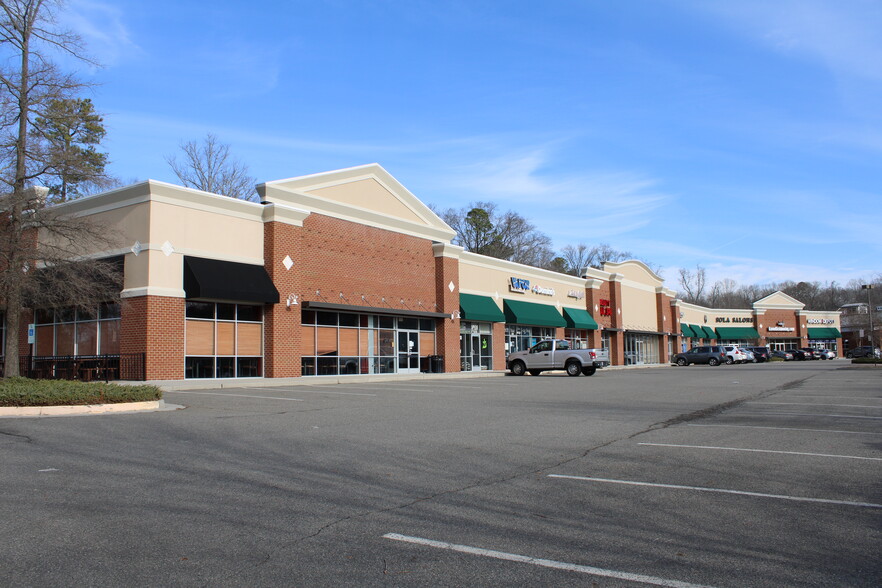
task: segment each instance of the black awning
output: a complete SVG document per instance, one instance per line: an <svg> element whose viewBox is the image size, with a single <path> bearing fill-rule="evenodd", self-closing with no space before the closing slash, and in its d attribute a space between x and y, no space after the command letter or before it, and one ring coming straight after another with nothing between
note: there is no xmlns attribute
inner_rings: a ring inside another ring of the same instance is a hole
<svg viewBox="0 0 882 588"><path fill-rule="evenodd" d="M386 307L372 307L355 305L309 301L303 301L303 307L307 309L318 310L324 310L378 314L413 317L430 318L451 318L451 314L438 312L397 309Z"/></svg>
<svg viewBox="0 0 882 588"><path fill-rule="evenodd" d="M264 266L187 256L184 256L184 288L187 299L204 299L259 303L279 303L279 294Z"/></svg>

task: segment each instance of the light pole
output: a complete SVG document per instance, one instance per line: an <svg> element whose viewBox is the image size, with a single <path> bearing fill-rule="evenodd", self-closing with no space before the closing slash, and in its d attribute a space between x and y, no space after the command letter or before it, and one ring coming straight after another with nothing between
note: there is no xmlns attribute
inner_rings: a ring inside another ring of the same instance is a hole
<svg viewBox="0 0 882 588"><path fill-rule="evenodd" d="M871 291L873 288L873 284L865 284L860 287L867 290L868 302L869 325L870 333L869 337L870 341L871 355L875 357L874 329L873 320L873 310L871 302Z"/></svg>

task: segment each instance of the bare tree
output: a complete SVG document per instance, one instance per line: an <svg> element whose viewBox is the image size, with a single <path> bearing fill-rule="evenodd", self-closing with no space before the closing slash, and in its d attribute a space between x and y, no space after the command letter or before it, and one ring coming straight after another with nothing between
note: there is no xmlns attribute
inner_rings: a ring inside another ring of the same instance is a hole
<svg viewBox="0 0 882 588"><path fill-rule="evenodd" d="M19 333L23 308L45 303L91 303L91 295L104 295L96 281L106 268L98 261L75 267L70 264L86 252L86 243L94 251L108 239L107 231L93 228L86 221L61 217L46 205L46 190L31 187L44 177L51 168L44 146L38 138L31 142L31 130L36 119L51 116L52 101L69 99L85 86L75 76L61 72L49 57L50 52L59 53L89 62L78 37L56 27L55 16L61 4L58 0L0 0L0 45L10 57L9 66L0 70L0 178L11 191L0 196L0 299L7 313L5 377L19 374ZM62 279L50 288L45 286L52 275Z"/></svg>
<svg viewBox="0 0 882 588"><path fill-rule="evenodd" d="M167 162L179 179L185 186L234 198L253 201L257 199L255 187L256 181L249 173L248 167L231 157L229 145L221 143L215 134L208 133L200 145L195 140L180 144L184 159L179 162L175 156L166 157Z"/></svg>
<svg viewBox="0 0 882 588"><path fill-rule="evenodd" d="M694 303L698 304L701 303L704 292L706 281L706 273L705 269L698 264L694 273L686 268L679 268L679 283L684 293L684 298L686 302Z"/></svg>

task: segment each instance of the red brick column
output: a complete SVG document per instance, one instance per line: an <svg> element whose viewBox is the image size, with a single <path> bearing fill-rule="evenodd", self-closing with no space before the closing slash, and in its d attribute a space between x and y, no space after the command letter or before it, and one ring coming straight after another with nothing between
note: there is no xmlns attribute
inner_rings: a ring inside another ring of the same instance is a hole
<svg viewBox="0 0 882 588"><path fill-rule="evenodd" d="M123 299L121 304L120 349L121 354L134 353L145 353L145 374L147 380L180 380L184 378L185 339L185 302L183 298L156 296L145 296Z"/></svg>
<svg viewBox="0 0 882 588"><path fill-rule="evenodd" d="M302 289L302 261L297 254L302 255L302 228L277 221L264 223L264 261L267 272L279 292L280 303L265 306L264 323L264 373L266 378L297 377L302 375L301 353L302 335L301 327ZM287 255L293 263L290 268L286 268L284 261ZM293 295L289 303L289 295Z"/></svg>
<svg viewBox="0 0 882 588"><path fill-rule="evenodd" d="M612 280L609 283L609 296L611 312L611 328L617 329L621 329L622 321L621 307L622 293L622 286L620 281ZM624 333L621 331L616 331L611 334L610 341L611 365L624 365L625 361L624 350Z"/></svg>
<svg viewBox="0 0 882 588"><path fill-rule="evenodd" d="M460 358L460 327L459 308L459 262L458 258L436 255L435 260L435 289L436 311L446 313L453 318L436 319L437 353L444 357L444 371L448 373L461 371ZM455 285L453 289L449 288L451 283Z"/></svg>

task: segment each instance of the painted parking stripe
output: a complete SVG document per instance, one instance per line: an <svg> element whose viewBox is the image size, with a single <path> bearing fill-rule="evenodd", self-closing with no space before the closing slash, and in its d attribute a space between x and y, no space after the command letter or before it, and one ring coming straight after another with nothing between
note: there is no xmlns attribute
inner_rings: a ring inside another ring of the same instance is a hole
<svg viewBox="0 0 882 588"><path fill-rule="evenodd" d="M625 480L619 480L589 477L567 475L549 474L548 477L594 482L673 489L719 493L796 501L873 508L882 508L882 504L803 497L743 491L714 488L667 484Z"/></svg>
<svg viewBox="0 0 882 588"><path fill-rule="evenodd" d="M248 389L274 391L284 391L288 390L294 392L300 393L317 394L341 395L364 396L376 396L376 394L370 393L340 392L336 392L321 390L321 386L311 387L314 388L318 388L318 390L306 390L304 386L297 386L296 389L276 388L268 388L254 387Z"/></svg>
<svg viewBox="0 0 882 588"><path fill-rule="evenodd" d="M878 400L882 401L882 398L870 396L849 396L827 395L794 395L790 394L792 395L787 395L788 398L827 398L850 399L873 400Z"/></svg>
<svg viewBox="0 0 882 588"><path fill-rule="evenodd" d="M882 420L882 417L851 415L832 414L812 413L795 413L784 412L780 413L748 413L740 415L742 416L773 417L778 416L795 416L818 417L847 418L854 419Z"/></svg>
<svg viewBox="0 0 882 588"><path fill-rule="evenodd" d="M515 554L440 541L403 535L395 533L386 533L383 538L414 544L497 559L586 574L666 587L679 588L711 588L708 586L644 575L605 569Z"/></svg>
<svg viewBox="0 0 882 588"><path fill-rule="evenodd" d="M741 448L729 447L676 444L650 443L642 442L637 445L661 447L700 449L733 451L777 454L821 457L851 459L859 460L882 461L882 458L871 457L853 456L834 454L826 454L803 452Z"/></svg>
<svg viewBox="0 0 882 588"><path fill-rule="evenodd" d="M698 427L718 427L741 428L749 428L794 431L821 432L844 434L869 435L882 435L880 432L858 431L833 430L827 429L802 428L796 427L779 427L767 426L747 425L725 424L703 424L687 423L687 426Z"/></svg>
<svg viewBox="0 0 882 588"><path fill-rule="evenodd" d="M812 403L778 402L751 402L750 405L792 405L813 407L816 406L844 407L855 408L873 408L877 409L882 408L882 406L874 405L862 405L840 404Z"/></svg>
<svg viewBox="0 0 882 588"><path fill-rule="evenodd" d="M166 391L165 394L181 394L204 395L235 397L258 399L286 400L288 401L303 402L303 399L279 397L262 396L245 394L232 394L208 392L184 391Z"/></svg>

